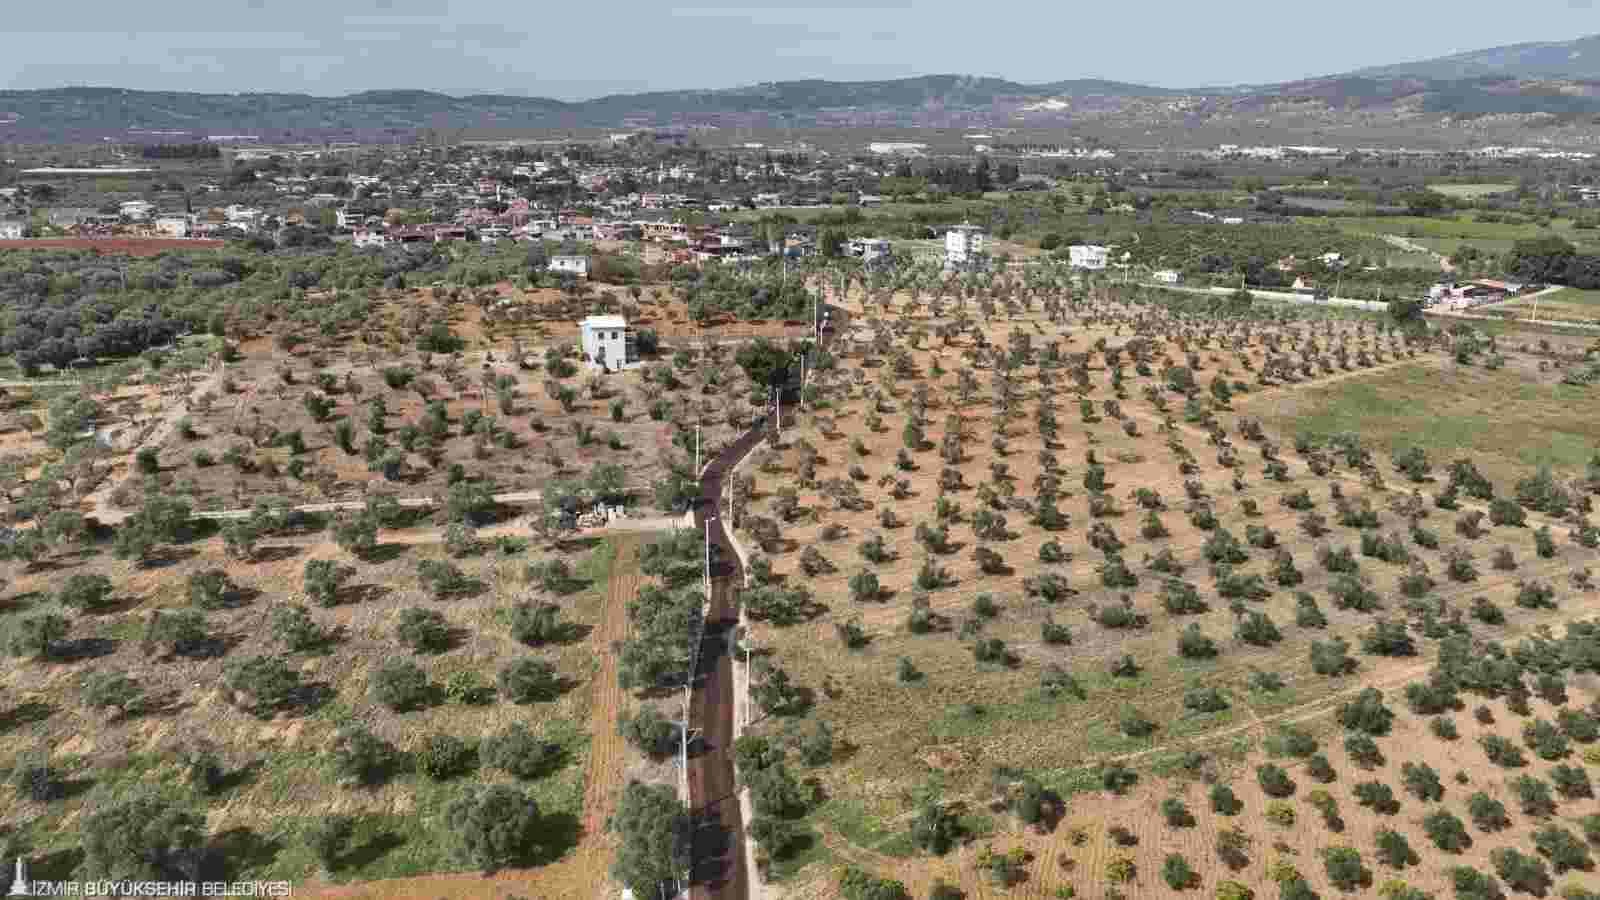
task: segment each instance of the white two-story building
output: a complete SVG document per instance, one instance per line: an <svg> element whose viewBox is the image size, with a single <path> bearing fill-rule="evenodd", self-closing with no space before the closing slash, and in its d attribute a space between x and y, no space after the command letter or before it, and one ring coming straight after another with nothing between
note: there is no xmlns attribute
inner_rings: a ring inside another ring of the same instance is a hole
<svg viewBox="0 0 1600 900"><path fill-rule="evenodd" d="M1069 254L1069 262L1072 268L1087 270L1103 270L1108 266L1109 248L1099 245L1073 245L1068 248Z"/></svg>
<svg viewBox="0 0 1600 900"><path fill-rule="evenodd" d="M621 315L589 316L579 322L581 351L586 362L604 371L620 371L637 367L641 364L638 356L635 335Z"/></svg>

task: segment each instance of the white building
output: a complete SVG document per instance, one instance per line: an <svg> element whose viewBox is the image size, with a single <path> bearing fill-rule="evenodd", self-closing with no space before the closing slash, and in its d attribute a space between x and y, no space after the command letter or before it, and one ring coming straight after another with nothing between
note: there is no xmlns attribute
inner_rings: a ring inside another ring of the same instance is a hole
<svg viewBox="0 0 1600 900"><path fill-rule="evenodd" d="M146 221L154 214L155 208L154 204L141 200L127 201L120 204L120 214L131 221Z"/></svg>
<svg viewBox="0 0 1600 900"><path fill-rule="evenodd" d="M392 238L384 228L359 228L354 231L353 238L354 247L361 249L372 248L380 248L392 243Z"/></svg>
<svg viewBox="0 0 1600 900"><path fill-rule="evenodd" d="M1108 263L1109 251L1107 247L1099 245L1073 245L1068 248L1070 265L1074 268L1088 270L1102 270L1106 268Z"/></svg>
<svg viewBox="0 0 1600 900"><path fill-rule="evenodd" d="M858 237L850 240L847 246L847 251L850 256L859 258L865 263L872 263L888 259L892 252L892 246L889 240L881 238L864 238Z"/></svg>
<svg viewBox="0 0 1600 900"><path fill-rule="evenodd" d="M868 143L868 151L876 155L918 155L927 149L927 143L913 142L880 141Z"/></svg>
<svg viewBox="0 0 1600 900"><path fill-rule="evenodd" d="M1165 284L1177 284L1181 282L1181 273L1176 270L1158 270L1152 273L1152 277L1155 282Z"/></svg>
<svg viewBox="0 0 1600 900"><path fill-rule="evenodd" d="M185 215L169 215L159 217L155 220L154 227L157 234L163 237L178 238L189 238L191 225L189 218Z"/></svg>
<svg viewBox="0 0 1600 900"><path fill-rule="evenodd" d="M588 256L578 255L557 255L551 257L548 266L548 271L564 274L569 274L581 278L587 278L589 273L590 261Z"/></svg>
<svg viewBox="0 0 1600 900"><path fill-rule="evenodd" d="M19 220L0 220L0 240L19 240L23 239L25 232L25 223Z"/></svg>
<svg viewBox="0 0 1600 900"><path fill-rule="evenodd" d="M983 251L984 233L980 227L967 224L951 227L945 237L945 266L959 268L975 264Z"/></svg>
<svg viewBox="0 0 1600 900"><path fill-rule="evenodd" d="M626 320L622 316L609 315L588 317L579 322L581 351L585 360L595 367L610 371L619 371L640 366L634 332L627 328Z"/></svg>

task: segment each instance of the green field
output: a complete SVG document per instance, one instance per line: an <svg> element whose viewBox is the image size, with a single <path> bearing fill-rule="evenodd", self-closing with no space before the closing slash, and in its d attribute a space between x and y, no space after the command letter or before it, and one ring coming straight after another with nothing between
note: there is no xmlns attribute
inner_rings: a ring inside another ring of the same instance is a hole
<svg viewBox="0 0 1600 900"><path fill-rule="evenodd" d="M1265 399L1247 404L1251 413L1262 417L1264 424L1286 435L1308 434L1323 437L1343 432L1357 432L1367 444L1384 452L1418 445L1430 453L1437 465L1469 452L1486 475L1505 486L1545 465L1567 475L1580 473L1600 445L1600 391L1558 384L1558 375L1524 373L1508 369L1491 372L1479 366L1416 363L1322 387L1310 386L1288 400Z"/></svg>
<svg viewBox="0 0 1600 900"><path fill-rule="evenodd" d="M1514 309L1522 316L1562 320L1579 321L1600 319L1600 290L1582 290L1574 288L1564 288L1537 298L1523 298L1497 308Z"/></svg>
<svg viewBox="0 0 1600 900"><path fill-rule="evenodd" d="M1510 192L1517 188L1517 184L1505 183L1471 183L1461 184L1445 183L1429 185L1430 190L1453 197L1465 199L1472 199Z"/></svg>

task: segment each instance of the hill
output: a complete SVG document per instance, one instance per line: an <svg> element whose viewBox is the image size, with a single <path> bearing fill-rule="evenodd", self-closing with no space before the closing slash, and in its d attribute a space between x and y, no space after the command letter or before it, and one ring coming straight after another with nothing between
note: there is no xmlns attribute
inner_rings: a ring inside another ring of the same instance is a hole
<svg viewBox="0 0 1600 900"><path fill-rule="evenodd" d="M1568 41L1520 43L1410 62L1362 69L1350 74L1372 78L1415 77L1440 80L1476 79L1486 77L1528 79L1600 80L1600 35L1592 35Z"/></svg>

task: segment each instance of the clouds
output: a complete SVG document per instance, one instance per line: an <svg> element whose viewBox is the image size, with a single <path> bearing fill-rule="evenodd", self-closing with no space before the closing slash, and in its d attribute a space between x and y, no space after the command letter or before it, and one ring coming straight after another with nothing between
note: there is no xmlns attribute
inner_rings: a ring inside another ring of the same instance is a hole
<svg viewBox="0 0 1600 900"><path fill-rule="evenodd" d="M1219 0L1205 5L1139 0L1091 6L1018 0L866 0L862 5L838 0L620 0L585 4L504 0L174 0L147 4L85 0L78 4L18 4L6 10L7 52L0 56L0 87L25 88L86 84L172 90L301 92L328 95L377 88L422 88L453 93L506 92L574 99L612 92L726 86L799 78L862 79L941 73L996 75L1030 83L1087 76L1182 86L1285 80L1508 42L1568 37L1594 30L1591 0L1531 0L1513 21L1471 14L1474 3L1457 0L1346 0L1336 14L1320 19L1313 40L1277 0Z"/></svg>

